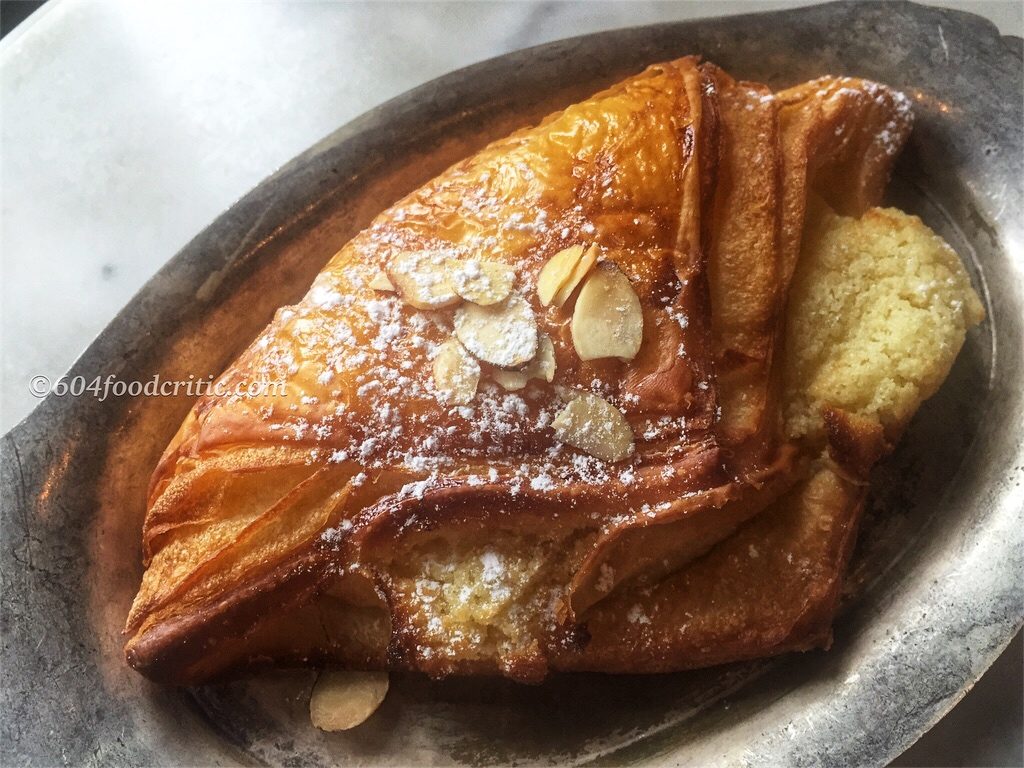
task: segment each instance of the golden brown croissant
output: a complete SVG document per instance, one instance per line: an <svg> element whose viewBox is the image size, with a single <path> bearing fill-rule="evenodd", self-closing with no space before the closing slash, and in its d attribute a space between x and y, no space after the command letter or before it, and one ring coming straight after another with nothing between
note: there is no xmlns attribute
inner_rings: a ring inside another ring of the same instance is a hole
<svg viewBox="0 0 1024 768"><path fill-rule="evenodd" d="M392 206L334 256L299 304L279 310L270 326L223 375L224 392L245 381L287 381L287 395L207 396L197 402L155 469L143 535L146 572L126 626L128 661L153 679L189 684L265 663L331 663L366 669L413 668L435 675L490 672L535 681L552 669L628 672L680 669L829 643L832 615L871 465L888 449L918 405L941 381L981 308L954 253L915 219L875 207L912 122L906 99L881 85L851 78L825 78L775 94L691 57L659 65L483 149ZM912 268L935 275L936 295L913 304L875 366L859 371L856 388L839 385L877 303L904 301L896 284L913 278ZM943 344L923 355L903 344L924 328ZM828 302L858 287L883 291L868 304ZM864 287L848 280L848 265L860 264ZM885 379L888 364L902 362L897 383ZM817 315L833 308L842 315L828 325ZM887 280L872 282L871 269L888 269Z"/></svg>

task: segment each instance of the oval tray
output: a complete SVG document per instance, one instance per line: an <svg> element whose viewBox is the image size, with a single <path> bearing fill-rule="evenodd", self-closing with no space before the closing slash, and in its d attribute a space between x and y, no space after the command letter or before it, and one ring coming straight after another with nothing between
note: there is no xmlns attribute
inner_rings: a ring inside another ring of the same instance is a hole
<svg viewBox="0 0 1024 768"><path fill-rule="evenodd" d="M114 765L619 763L696 764L882 765L906 748L964 695L1014 635L1022 621L1024 558L1024 387L1020 386L1024 297L1021 45L978 17L908 4L838 4L797 10L621 30L552 43L475 65L415 89L354 121L292 161L227 211L169 262L113 321L72 368L70 377L183 380L218 373L269 320L275 307L298 299L334 250L391 202L481 145L653 62L698 52L740 76L782 86L827 73L866 76L901 88L914 100L918 123L892 184L891 201L921 216L958 248L987 304L988 320L973 332L946 386L921 411L897 452L879 471L832 650L675 675L613 677L594 675L557 676L538 688L490 680L427 681L415 675L396 675L385 706L352 734L323 734L310 727L305 707L311 673L285 672L194 690L165 689L146 682L122 662L120 630L140 577L140 531L147 480L155 461L191 404L188 398L49 398L3 439L2 487L2 764Z"/></svg>

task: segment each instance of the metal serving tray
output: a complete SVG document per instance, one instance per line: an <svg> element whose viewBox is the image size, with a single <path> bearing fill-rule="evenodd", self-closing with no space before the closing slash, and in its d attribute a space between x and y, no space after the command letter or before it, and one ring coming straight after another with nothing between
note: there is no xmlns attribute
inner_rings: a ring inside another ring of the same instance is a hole
<svg viewBox="0 0 1024 768"><path fill-rule="evenodd" d="M122 662L120 629L140 578L140 534L146 484L155 461L191 404L187 398L49 398L2 440L2 764L116 765L605 763L805 765L884 764L912 743L964 695L1022 624L1024 557L1024 391L1021 382L1024 263L1021 45L978 17L909 4L838 4L798 10L613 31L527 49L454 72L383 105L326 138L266 180L203 231L148 283L75 364L70 376L177 380L217 373L257 334L280 304L297 300L335 249L395 199L488 141L656 61L698 52L739 76L783 86L826 73L868 76L902 88L914 100L918 123L892 186L893 202L920 215L960 250L986 303L989 319L971 335L947 384L922 410L896 454L880 469L832 650L688 673L645 677L559 676L536 688L489 680L430 682L413 675L395 675L388 701L368 723L349 734L323 734L310 727L305 706L311 672L283 672L192 691L155 687Z"/></svg>

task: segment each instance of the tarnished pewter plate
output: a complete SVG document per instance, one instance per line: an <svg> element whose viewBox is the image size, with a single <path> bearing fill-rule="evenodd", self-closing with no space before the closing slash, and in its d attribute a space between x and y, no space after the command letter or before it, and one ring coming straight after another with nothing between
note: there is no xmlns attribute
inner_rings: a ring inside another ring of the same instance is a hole
<svg viewBox="0 0 1024 768"><path fill-rule="evenodd" d="M179 380L217 373L257 334L280 304L297 300L330 254L392 201L488 141L659 60L699 52L739 76L783 86L826 73L866 76L900 87L915 101L918 123L892 187L892 202L919 214L962 253L989 310L940 393L923 408L896 454L880 469L832 650L688 673L648 677L562 676L536 688L489 680L430 681L396 674L386 704L355 733L327 735L311 728L305 706L312 673L281 673L193 691L152 686L122 662L120 629L141 575L140 534L146 484L155 461L191 404L187 398L49 398L4 438L2 470L2 764L124 765L613 763L803 765L884 764L912 743L964 695L1021 626L1024 597L1024 388L1021 377L1024 264L1021 40L1003 38L981 18L907 4L838 4L794 11L612 31L518 52L450 74L383 105L323 140L243 198L176 256L116 318L75 365L71 376Z"/></svg>

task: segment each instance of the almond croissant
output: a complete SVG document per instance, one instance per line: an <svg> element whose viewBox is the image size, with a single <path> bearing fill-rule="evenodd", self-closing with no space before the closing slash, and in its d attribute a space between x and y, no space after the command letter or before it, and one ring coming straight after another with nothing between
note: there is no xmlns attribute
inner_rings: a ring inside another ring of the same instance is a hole
<svg viewBox="0 0 1024 768"><path fill-rule="evenodd" d="M870 467L889 449L918 405L939 385L981 309L956 255L912 216L875 209L912 122L908 101L885 86L851 78L825 78L777 93L689 57L656 66L482 150L393 205L333 256L299 304L279 310L266 330L223 375L224 392L245 381L285 381L288 395L210 395L199 400L171 442L153 475L143 536L146 571L126 626L128 661L153 679L189 685L263 664L331 664L366 669L418 669L431 675L497 673L529 682L552 670L665 671L826 645ZM890 344L857 373L869 397L852 397L836 372L855 359L876 307L906 304L901 286L921 270L935 274L941 293L909 307ZM909 394L892 398L886 372L897 360ZM873 302L829 305L829 297L873 289ZM923 353L911 340L927 331L944 342ZM852 283L842 262L860 265Z"/></svg>

